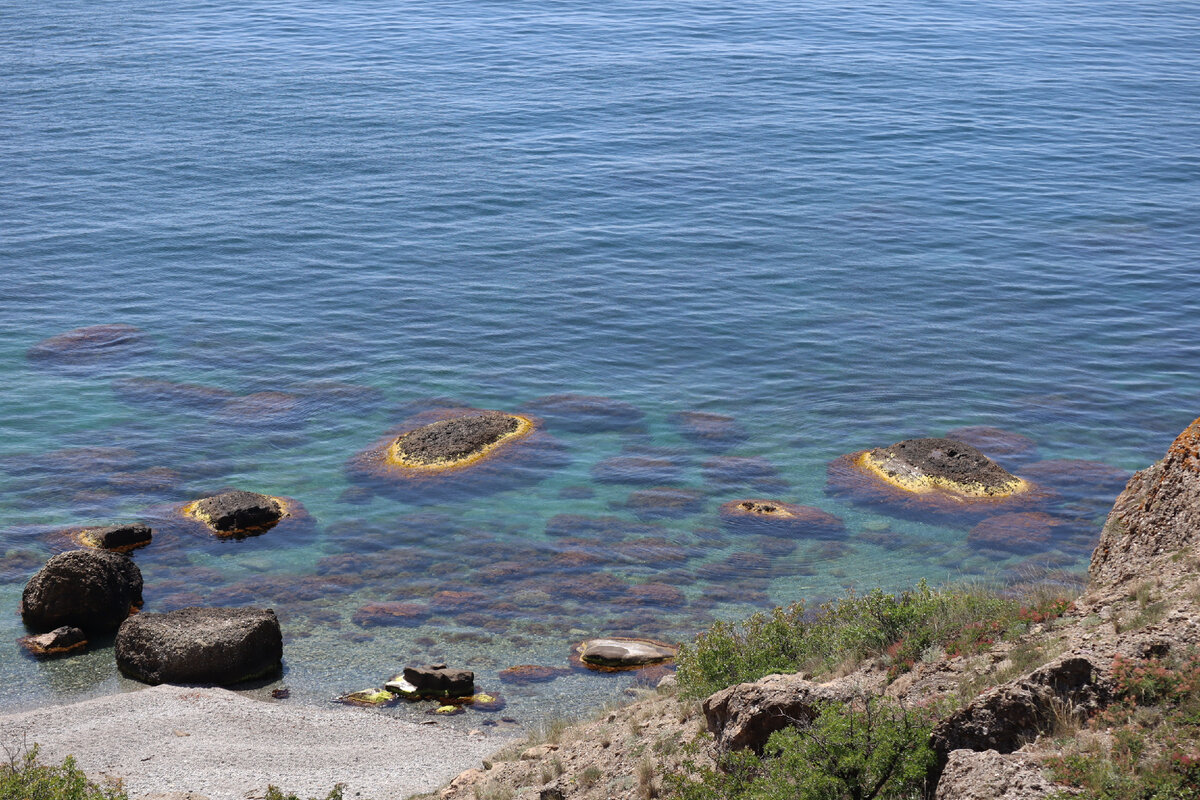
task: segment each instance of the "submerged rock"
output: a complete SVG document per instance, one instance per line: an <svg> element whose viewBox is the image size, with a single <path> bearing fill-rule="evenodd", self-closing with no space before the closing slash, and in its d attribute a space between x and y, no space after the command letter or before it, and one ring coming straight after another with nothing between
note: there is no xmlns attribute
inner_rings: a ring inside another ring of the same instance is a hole
<svg viewBox="0 0 1200 800"><path fill-rule="evenodd" d="M548 682L553 680L564 674L567 671L561 668L537 665L518 665L501 670L498 674L499 680L504 683L519 685Z"/></svg>
<svg viewBox="0 0 1200 800"><path fill-rule="evenodd" d="M581 663L590 669L606 671L636 669L655 664L662 664L673 660L679 650L676 646L655 640L638 638L613 637L584 640L575 650Z"/></svg>
<svg viewBox="0 0 1200 800"><path fill-rule="evenodd" d="M131 618L121 625L116 638L116 661L121 673L146 683L189 683L226 686L277 673L282 667L282 635L277 617L272 610L257 608L218 608L188 607L166 613L144 613Z"/></svg>
<svg viewBox="0 0 1200 800"><path fill-rule="evenodd" d="M219 387L150 378L133 377L115 380L112 384L113 391L123 402L173 408L184 408L205 411L215 409L236 396L233 392Z"/></svg>
<svg viewBox="0 0 1200 800"><path fill-rule="evenodd" d="M978 449L993 458L1002 458L1006 460L1019 459L1033 459L1037 453L1037 445L1034 440L1021 434L990 426L967 426L948 431L945 438L965 443Z"/></svg>
<svg viewBox="0 0 1200 800"><path fill-rule="evenodd" d="M128 524L85 529L79 532L78 537L79 542L87 547L125 553L150 544L153 532L149 526L139 523Z"/></svg>
<svg viewBox="0 0 1200 800"><path fill-rule="evenodd" d="M63 626L48 633L23 637L17 642L32 655L42 659L58 657L85 651L88 641L85 632L77 627Z"/></svg>
<svg viewBox="0 0 1200 800"><path fill-rule="evenodd" d="M280 498L246 491L236 490L196 500L183 508L184 515L203 523L216 535L224 537L243 535L265 531L280 521L287 512L287 504Z"/></svg>
<svg viewBox="0 0 1200 800"><path fill-rule="evenodd" d="M955 515L982 515L1029 509L1044 501L1047 496L1031 483L1012 474L971 445L951 439L921 438L902 441L887 447L849 454L834 461L828 470L828 488L831 493L849 496L851 500L885 506L895 511Z"/></svg>
<svg viewBox="0 0 1200 800"><path fill-rule="evenodd" d="M705 500L704 493L699 490L669 487L655 487L648 489L633 491L626 504L629 509L640 518L649 519L686 516L699 513L704 510Z"/></svg>
<svg viewBox="0 0 1200 800"><path fill-rule="evenodd" d="M110 632L116 630L131 612L141 607L143 583L140 570L127 556L102 550L76 550L55 555L27 584L22 595L21 612L24 623L34 630L51 630L65 625L78 627L89 632Z"/></svg>
<svg viewBox="0 0 1200 800"><path fill-rule="evenodd" d="M799 505L766 499L744 499L727 502L720 507L719 514L723 524L729 529L738 532L744 531L787 536L828 538L846 536L846 527L840 518L816 507Z"/></svg>
<svg viewBox="0 0 1200 800"><path fill-rule="evenodd" d="M1041 512L1015 512L987 518L973 527L968 535L968 543L974 547L992 549L1006 550L1018 553L1036 553L1050 549L1056 527L1063 525L1065 521Z"/></svg>
<svg viewBox="0 0 1200 800"><path fill-rule="evenodd" d="M98 325L74 329L39 342L29 349L27 355L30 360L61 364L78 364L95 362L136 353L148 347L148 338L143 330L131 325L118 323Z"/></svg>
<svg viewBox="0 0 1200 800"><path fill-rule="evenodd" d="M641 429L644 415L640 409L626 402L606 397L570 394L560 394L538 398L527 403L522 409L545 419L550 428L577 433L619 432Z"/></svg>
<svg viewBox="0 0 1200 800"><path fill-rule="evenodd" d="M352 622L363 627L383 626L398 627L415 627L428 619L432 612L427 605L405 602L377 602L364 605L353 615Z"/></svg>
<svg viewBox="0 0 1200 800"><path fill-rule="evenodd" d="M683 437L702 449L710 451L723 451L743 443L749 439L749 435L734 417L713 413L694 411L685 411L672 414L669 419Z"/></svg>

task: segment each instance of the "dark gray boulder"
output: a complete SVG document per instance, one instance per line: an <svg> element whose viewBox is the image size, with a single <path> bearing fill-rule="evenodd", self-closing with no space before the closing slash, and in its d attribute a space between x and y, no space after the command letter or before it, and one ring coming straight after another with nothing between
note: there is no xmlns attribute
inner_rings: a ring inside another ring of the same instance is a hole
<svg viewBox="0 0 1200 800"><path fill-rule="evenodd" d="M489 411L435 422L409 432L398 439L395 444L397 452L407 460L420 464L434 464L456 461L474 455L517 431L522 421L517 417L499 412Z"/></svg>
<svg viewBox="0 0 1200 800"><path fill-rule="evenodd" d="M468 670L448 668L443 664L412 667L406 667L403 671L403 678L423 695L454 697L466 697L474 694L474 673Z"/></svg>
<svg viewBox="0 0 1200 800"><path fill-rule="evenodd" d="M236 490L204 498L193 503L189 507L192 515L201 520L218 533L232 533L268 527L278 522L285 512L277 500L271 496L240 490Z"/></svg>
<svg viewBox="0 0 1200 800"><path fill-rule="evenodd" d="M55 555L27 584L22 595L21 613L24 624L36 631L48 631L65 625L77 627L89 632L110 632L116 630L132 611L142 605L142 576L138 567L126 555L102 550L75 550Z"/></svg>
<svg viewBox="0 0 1200 800"><path fill-rule="evenodd" d="M126 676L151 684L170 683L230 685L277 673L282 665L282 636L278 620L273 610L257 608L213 608L189 607L166 613L145 613L128 619L118 630L115 649L118 668Z"/></svg>
<svg viewBox="0 0 1200 800"><path fill-rule="evenodd" d="M152 539L152 531L150 527L139 523L127 524L86 529L80 532L80 540L89 547L120 552L126 552L149 544Z"/></svg>

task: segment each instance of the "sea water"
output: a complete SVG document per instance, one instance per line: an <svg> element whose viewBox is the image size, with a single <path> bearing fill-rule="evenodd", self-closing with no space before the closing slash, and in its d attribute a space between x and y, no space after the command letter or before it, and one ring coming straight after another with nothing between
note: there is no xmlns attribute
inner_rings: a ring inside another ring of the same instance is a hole
<svg viewBox="0 0 1200 800"><path fill-rule="evenodd" d="M115 672L110 641L79 657L36 664L18 651L22 586L63 543L60 528L141 519L230 486L298 499L312 525L235 542L167 536L134 555L146 578L146 612L199 604L273 606L284 624L285 675L293 703L324 703L343 692L378 685L403 665L441 659L476 670L479 686L504 693L518 725L619 699L634 677L570 671L544 685L501 685L496 673L513 664L567 665L571 647L587 635L622 633L674 640L775 604L928 580L1079 581L1106 510L1128 471L1148 465L1200 410L1200 96L1195 92L1200 2L606 2L424 2L6 3L0 16L0 610L0 709L13 709L135 688ZM1006 466L1067 459L1097 462L1048 512L1071 521L1071 536L1022 553L972 545L968 523L904 518L826 492L826 465L841 454L972 425L995 426L1033 439L1038 450ZM547 424L566 457L507 490L449 498L366 493L347 479L346 461L418 410L441 402L512 411L559 393L599 396L635 409L627 425ZM741 535L719 524L717 506L746 496L815 505L844 519L848 533L836 542ZM141 348L66 365L28 357L35 343L73 328L123 322L145 332ZM354 615L371 601L429 602L440 591L475 592L416 627L362 626ZM700 499L676 516L646 515L631 495L658 484L696 490ZM680 411L726 415L731 436L716 442L687 435ZM209 400L139 394L144 378L208 386ZM685 596L630 594L644 583L679 588ZM732 468L725 457L761 459L757 476Z"/></svg>

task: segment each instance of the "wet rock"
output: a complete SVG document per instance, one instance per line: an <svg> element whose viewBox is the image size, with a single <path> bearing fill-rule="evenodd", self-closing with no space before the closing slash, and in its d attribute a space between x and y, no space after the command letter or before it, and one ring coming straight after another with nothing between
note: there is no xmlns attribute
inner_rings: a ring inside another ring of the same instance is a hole
<svg viewBox="0 0 1200 800"><path fill-rule="evenodd" d="M339 697L336 701L344 704L365 707L384 707L398 702L399 696L384 689L367 689L349 693Z"/></svg>
<svg viewBox="0 0 1200 800"><path fill-rule="evenodd" d="M703 493L697 490L666 487L654 487L654 488L636 491L631 494L626 504L629 509L640 518L646 519L682 517L699 513L704 510L705 498Z"/></svg>
<svg viewBox="0 0 1200 800"><path fill-rule="evenodd" d="M978 752L964 749L951 752L937 785L935 800L1036 800L1061 793L1062 788L1048 779L1037 762L1031 759L1015 755L1003 755L994 750Z"/></svg>
<svg viewBox="0 0 1200 800"><path fill-rule="evenodd" d="M702 449L712 451L724 451L744 443L749 439L749 435L733 417L719 414L694 411L686 411L673 414L668 419L679 431L683 437Z"/></svg>
<svg viewBox="0 0 1200 800"><path fill-rule="evenodd" d="M607 670L617 670L636 669L655 664L662 664L673 660L678 650L677 646L649 639L615 637L590 639L583 642L575 649L582 664L590 669Z"/></svg>
<svg viewBox="0 0 1200 800"><path fill-rule="evenodd" d="M990 426L967 426L948 431L945 438L966 443L976 448L989 456L1007 463L1014 460L1026 460L1036 457L1037 445L1034 440L1021 434Z"/></svg>
<svg viewBox="0 0 1200 800"><path fill-rule="evenodd" d="M549 682L568 672L561 668L537 665L518 665L501 670L498 675L501 682L518 685Z"/></svg>
<svg viewBox="0 0 1200 800"><path fill-rule="evenodd" d="M152 539L152 531L149 526L138 523L84 529L79 532L78 538L81 544L88 547L123 553L148 545Z"/></svg>
<svg viewBox="0 0 1200 800"><path fill-rule="evenodd" d="M146 334L140 329L128 324L102 324L72 330L41 341L29 349L27 356L32 361L59 364L79 364L92 363L135 354L148 349L149 340Z"/></svg>
<svg viewBox="0 0 1200 800"><path fill-rule="evenodd" d="M1155 564L1200 543L1200 462L1200 418L1190 424L1173 442L1163 459L1148 468L1135 473L1117 499L1107 519L1089 569L1090 582L1093 587L1117 584L1136 579L1140 580L1153 573Z"/></svg>
<svg viewBox="0 0 1200 800"><path fill-rule="evenodd" d="M360 607L352 617L352 622L363 627L381 626L386 627L416 627L430 617L431 611L429 607L422 604L406 602L374 602Z"/></svg>
<svg viewBox="0 0 1200 800"><path fill-rule="evenodd" d="M1084 718L1102 706L1109 695L1098 670L1088 658L1075 655L1061 657L1023 677L995 688L981 695L965 707L943 719L933 730L932 741L935 749L944 759L951 751L963 749L982 751L991 749L1009 754L1052 726L1057 715L1066 714Z"/></svg>
<svg viewBox="0 0 1200 800"><path fill-rule="evenodd" d="M67 626L62 626L48 633L23 637L17 642L32 655L41 659L53 658L85 651L88 644L86 634L79 628Z"/></svg>
<svg viewBox="0 0 1200 800"><path fill-rule="evenodd" d="M474 695L474 672L462 669L449 668L444 664L423 665L425 666L407 667L403 670L403 680L415 688L417 692L423 696L458 697L468 697Z"/></svg>
<svg viewBox="0 0 1200 800"><path fill-rule="evenodd" d="M282 667L282 635L277 617L272 610L257 608L216 608L188 607L166 613L143 613L130 618L122 624L116 638L116 659L118 667L124 675L146 683L185 683L226 686L277 673Z"/></svg>
<svg viewBox="0 0 1200 800"><path fill-rule="evenodd" d="M522 409L544 419L552 429L578 433L621 432L642 429L644 414L640 409L628 403L612 398L571 394L560 394L538 398L526 404Z"/></svg>
<svg viewBox="0 0 1200 800"><path fill-rule="evenodd" d="M727 751L750 749L760 753L772 733L794 725L808 724L818 715L821 704L848 699L846 694L804 679L799 674L773 674L754 682L740 684L721 690L704 700L702 706L709 732L713 734L718 748Z"/></svg>
<svg viewBox="0 0 1200 800"><path fill-rule="evenodd" d="M1032 553L1043 552L1051 547L1055 529L1063 525L1064 521L1042 512L1015 512L988 518L975 525L968 535L968 543L976 548L996 549L1020 553Z"/></svg>
<svg viewBox="0 0 1200 800"><path fill-rule="evenodd" d="M1048 499L1047 493L1029 482L1010 473L971 445L950 439L922 438L902 441L887 447L854 453L838 458L829 465L827 489L831 494L846 496L852 501L882 506L893 512L932 515L974 517L1034 509Z"/></svg>
<svg viewBox="0 0 1200 800"><path fill-rule="evenodd" d="M427 467L448 466L465 462L473 457L480 456L503 441L519 435L530 425L524 418L499 412L483 412L439 421L408 432L397 438L392 447L392 458L401 465L412 467Z"/></svg>
<svg viewBox="0 0 1200 800"><path fill-rule="evenodd" d="M21 612L24 623L34 630L51 630L64 625L79 627L88 632L108 632L116 630L131 612L141 607L143 583L140 570L127 556L101 550L76 550L55 555L27 584L22 595Z"/></svg>
<svg viewBox="0 0 1200 800"><path fill-rule="evenodd" d="M275 525L287 512L285 503L279 498L246 491L236 490L200 499L184 507L184 515L206 524L217 536L232 536L264 531Z"/></svg>
<svg viewBox="0 0 1200 800"><path fill-rule="evenodd" d="M745 533L765 533L777 536L828 538L846 536L846 528L841 519L816 507L799 505L766 499L741 499L727 502L720 507L719 515L723 525L732 532Z"/></svg>

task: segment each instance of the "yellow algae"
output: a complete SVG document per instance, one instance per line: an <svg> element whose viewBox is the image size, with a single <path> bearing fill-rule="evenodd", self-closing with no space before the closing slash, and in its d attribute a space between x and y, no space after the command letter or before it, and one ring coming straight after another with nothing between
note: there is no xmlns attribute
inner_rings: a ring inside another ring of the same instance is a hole
<svg viewBox="0 0 1200 800"><path fill-rule="evenodd" d="M937 491L950 492L972 498L999 498L1013 496L1027 491L1031 485L1026 480L1016 477L997 486L991 486L976 482L961 482L938 476L929 475L893 457L878 458L873 451L864 451L855 460L855 466L892 486L913 494L926 494Z"/></svg>
<svg viewBox="0 0 1200 800"><path fill-rule="evenodd" d="M534 430L534 423L532 419L519 414L505 414L511 419L516 420L518 426L512 431L504 434L494 441L460 458L429 461L407 458L401 447L401 442L410 431L396 438L386 449L384 460L388 465L407 469L434 472L458 469L477 463L498 449L514 441L524 437Z"/></svg>
<svg viewBox="0 0 1200 800"><path fill-rule="evenodd" d="M127 553L139 548L149 545L150 541L142 541L123 546L118 546L107 548L103 547L93 536L89 530L82 530L75 534L73 538L82 546L93 549L104 549L110 552Z"/></svg>

